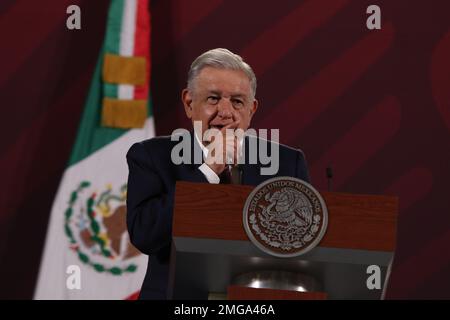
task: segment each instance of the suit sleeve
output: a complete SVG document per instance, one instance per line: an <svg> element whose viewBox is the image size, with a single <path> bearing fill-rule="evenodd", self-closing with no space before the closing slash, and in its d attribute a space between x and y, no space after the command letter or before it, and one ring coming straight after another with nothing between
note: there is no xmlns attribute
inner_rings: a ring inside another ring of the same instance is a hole
<svg viewBox="0 0 450 320"><path fill-rule="evenodd" d="M150 254L169 244L171 240L172 228L172 216L175 185L165 185L160 174L154 165L150 154L141 143L136 143L130 149L127 154L127 160L129 169L127 199L127 226L132 244L142 252L146 254ZM206 179L199 170L193 170L186 180L196 182L207 182Z"/></svg>
<svg viewBox="0 0 450 320"><path fill-rule="evenodd" d="M306 159L303 152L300 150L298 150L297 155L296 173L297 177L298 178L307 182L310 183L310 179L309 172L307 164Z"/></svg>

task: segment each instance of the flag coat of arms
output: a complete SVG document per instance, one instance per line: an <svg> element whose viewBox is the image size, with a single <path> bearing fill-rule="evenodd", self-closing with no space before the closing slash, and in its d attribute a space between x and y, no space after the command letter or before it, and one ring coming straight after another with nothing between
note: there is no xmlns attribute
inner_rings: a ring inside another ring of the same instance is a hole
<svg viewBox="0 0 450 320"><path fill-rule="evenodd" d="M105 38L94 73L69 163L64 173L52 207L34 299L125 299L137 296L146 271L148 258L130 244L126 227L126 184L128 171L125 154L132 144L154 136L154 124L151 112L149 90L150 68L150 20L148 0L112 0L109 8Z"/></svg>

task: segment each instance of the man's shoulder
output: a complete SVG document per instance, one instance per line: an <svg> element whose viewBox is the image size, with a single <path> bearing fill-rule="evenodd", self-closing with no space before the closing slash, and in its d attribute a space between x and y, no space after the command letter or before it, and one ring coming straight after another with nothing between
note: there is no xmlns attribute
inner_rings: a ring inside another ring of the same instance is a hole
<svg viewBox="0 0 450 320"><path fill-rule="evenodd" d="M173 145L173 142L170 135L166 135L168 136L159 136L153 137L136 143L139 144L145 148L162 148Z"/></svg>
<svg viewBox="0 0 450 320"><path fill-rule="evenodd" d="M138 154L165 154L167 150L171 149L174 143L175 142L171 140L171 136L157 136L151 138L134 143L129 149L127 153L127 157Z"/></svg>

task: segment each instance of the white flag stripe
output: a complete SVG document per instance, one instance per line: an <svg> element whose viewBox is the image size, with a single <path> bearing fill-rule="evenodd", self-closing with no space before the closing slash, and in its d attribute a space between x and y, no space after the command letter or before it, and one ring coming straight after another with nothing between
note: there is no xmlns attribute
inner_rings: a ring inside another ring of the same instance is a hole
<svg viewBox="0 0 450 320"><path fill-rule="evenodd" d="M122 21L122 25L120 39L120 45L119 54L123 56L133 56L134 52L134 44L136 23L137 13L137 0L125 0Z"/></svg>
<svg viewBox="0 0 450 320"><path fill-rule="evenodd" d="M124 4L124 8L122 20L122 25L120 39L120 45L119 54L122 56L134 56L135 33L137 14L137 0L125 0ZM134 99L134 85L128 85L118 84L118 99L125 100L130 100Z"/></svg>
<svg viewBox="0 0 450 320"><path fill-rule="evenodd" d="M134 98L134 88L136 88L132 85L121 84L119 85L118 86L118 99L125 100L133 100Z"/></svg>

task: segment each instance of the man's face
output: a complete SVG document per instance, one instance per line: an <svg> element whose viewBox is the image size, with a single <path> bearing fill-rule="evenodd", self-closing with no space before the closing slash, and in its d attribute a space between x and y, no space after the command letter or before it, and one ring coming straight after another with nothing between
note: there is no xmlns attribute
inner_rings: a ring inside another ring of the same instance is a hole
<svg viewBox="0 0 450 320"><path fill-rule="evenodd" d="M252 94L250 81L246 74L242 71L204 67L194 80L192 92L184 88L182 94L182 98L187 117L193 121L201 121L202 125L202 134L208 129L215 128L219 130L225 126L234 122L240 121L229 128L234 129L240 128L245 131L250 125L251 118L256 111L259 103L253 98Z"/></svg>

